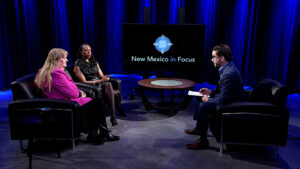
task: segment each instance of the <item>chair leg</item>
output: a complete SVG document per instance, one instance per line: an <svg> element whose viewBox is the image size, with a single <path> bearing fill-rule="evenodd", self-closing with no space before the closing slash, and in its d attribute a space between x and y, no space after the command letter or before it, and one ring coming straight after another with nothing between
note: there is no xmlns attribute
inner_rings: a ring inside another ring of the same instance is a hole
<svg viewBox="0 0 300 169"><path fill-rule="evenodd" d="M222 156L223 152L223 143L221 141L220 146L220 156Z"/></svg>
<svg viewBox="0 0 300 169"><path fill-rule="evenodd" d="M23 140L19 140L19 145L21 153L22 152L24 152L25 148L24 150Z"/></svg>
<svg viewBox="0 0 300 169"><path fill-rule="evenodd" d="M222 156L223 152L223 143L224 145L223 140L223 117L222 115L221 124L221 134L220 147L220 156Z"/></svg>
<svg viewBox="0 0 300 169"><path fill-rule="evenodd" d="M60 158L61 157L60 150L60 146L56 138L54 140L56 149L57 157Z"/></svg>
<svg viewBox="0 0 300 169"><path fill-rule="evenodd" d="M135 98L135 92L137 88L138 87L136 87L132 89L130 96L130 100L134 100Z"/></svg>
<svg viewBox="0 0 300 169"><path fill-rule="evenodd" d="M276 144L275 148L274 155L276 162L278 159L278 146Z"/></svg>
<svg viewBox="0 0 300 169"><path fill-rule="evenodd" d="M75 138L72 138L72 149L74 153L75 151Z"/></svg>
<svg viewBox="0 0 300 169"><path fill-rule="evenodd" d="M27 168L31 169L32 167L32 149L33 139L29 139L28 142L27 154L29 158L29 167Z"/></svg>
<svg viewBox="0 0 300 169"><path fill-rule="evenodd" d="M120 116L126 117L127 116L124 111L120 104L118 103L116 103L116 109Z"/></svg>

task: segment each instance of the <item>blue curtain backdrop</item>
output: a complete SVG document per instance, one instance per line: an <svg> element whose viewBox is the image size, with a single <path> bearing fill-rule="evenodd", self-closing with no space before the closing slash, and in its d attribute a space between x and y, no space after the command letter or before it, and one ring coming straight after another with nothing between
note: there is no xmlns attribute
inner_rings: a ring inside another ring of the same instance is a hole
<svg viewBox="0 0 300 169"><path fill-rule="evenodd" d="M124 0L107 0L106 3L105 23L104 25L106 34L105 39L105 51L104 55L107 56L104 60L106 67L106 71L108 72L115 73L122 72L122 40L122 25L124 21Z"/></svg>
<svg viewBox="0 0 300 169"><path fill-rule="evenodd" d="M76 58L77 49L81 43L91 44L94 55L105 73L124 73L122 63L122 23L143 23L143 11L144 7L150 8L151 24L178 24L178 8L185 8L185 23L200 24L206 24L204 63L204 68L198 82L208 81L212 82L216 81L211 74L215 72L211 63L211 50L214 45L221 43L229 44L232 49L235 63L241 72L247 86L264 77L273 78L285 84L291 92L299 91L300 85L300 53L298 49L300 45L300 0L218 0L197 0L193 1L177 0L107 0L100 1L94 0L50 0L46 1L32 0L3 0L0 6L0 65L0 89L8 88L10 83L15 79L26 74L35 73L42 65L50 49L54 47L64 48L69 51L69 64L73 64Z"/></svg>
<svg viewBox="0 0 300 169"><path fill-rule="evenodd" d="M53 0L51 4L50 2L50 14L51 20L49 21L53 24L51 24L52 31L51 29L52 37L52 42L54 47L60 47L68 51L69 51L70 47L69 48L69 43L68 18L67 14L66 1L57 0Z"/></svg>

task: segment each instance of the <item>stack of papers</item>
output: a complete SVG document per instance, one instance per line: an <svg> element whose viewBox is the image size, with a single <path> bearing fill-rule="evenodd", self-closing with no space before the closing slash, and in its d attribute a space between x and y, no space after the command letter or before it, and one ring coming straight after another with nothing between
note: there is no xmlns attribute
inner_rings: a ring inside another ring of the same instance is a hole
<svg viewBox="0 0 300 169"><path fill-rule="evenodd" d="M203 97L204 95L197 91L193 91L189 90L188 93L189 96L198 96ZM210 97L209 95L208 97Z"/></svg>

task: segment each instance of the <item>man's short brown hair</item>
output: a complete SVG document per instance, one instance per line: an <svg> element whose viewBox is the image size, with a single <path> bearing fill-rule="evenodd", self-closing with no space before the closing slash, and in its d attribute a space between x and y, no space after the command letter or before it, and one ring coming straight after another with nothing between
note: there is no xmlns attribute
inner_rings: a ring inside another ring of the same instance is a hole
<svg viewBox="0 0 300 169"><path fill-rule="evenodd" d="M215 50L218 57L224 56L225 60L229 62L230 60L231 62L233 58L231 50L229 46L225 44L218 44L220 45L216 45L213 49L214 52Z"/></svg>

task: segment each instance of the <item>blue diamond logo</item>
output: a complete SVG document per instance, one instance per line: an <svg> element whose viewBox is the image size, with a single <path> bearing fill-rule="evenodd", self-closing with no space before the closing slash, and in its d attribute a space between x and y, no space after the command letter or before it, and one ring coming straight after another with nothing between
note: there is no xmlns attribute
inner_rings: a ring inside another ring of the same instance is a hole
<svg viewBox="0 0 300 169"><path fill-rule="evenodd" d="M170 39L162 34L161 36L157 38L153 44L158 52L159 52L163 54L168 51L173 44L171 43Z"/></svg>

